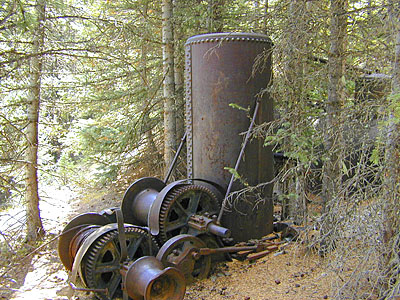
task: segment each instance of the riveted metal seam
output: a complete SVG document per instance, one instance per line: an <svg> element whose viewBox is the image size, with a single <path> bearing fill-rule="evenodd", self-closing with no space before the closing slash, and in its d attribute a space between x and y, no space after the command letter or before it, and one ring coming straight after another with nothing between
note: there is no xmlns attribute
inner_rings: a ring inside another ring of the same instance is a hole
<svg viewBox="0 0 400 300"><path fill-rule="evenodd" d="M192 70L191 45L187 43L185 50L185 77L186 81L185 88L185 95L186 101L185 105L186 113L186 121L187 141L186 143L187 147L187 178L193 178L193 122L192 99Z"/></svg>
<svg viewBox="0 0 400 300"><path fill-rule="evenodd" d="M208 38L198 40L190 41L186 43L186 46L189 46L193 44L207 43L222 42L232 42L239 41L254 42L271 43L270 39L265 38L243 37L232 37L226 36L228 37Z"/></svg>

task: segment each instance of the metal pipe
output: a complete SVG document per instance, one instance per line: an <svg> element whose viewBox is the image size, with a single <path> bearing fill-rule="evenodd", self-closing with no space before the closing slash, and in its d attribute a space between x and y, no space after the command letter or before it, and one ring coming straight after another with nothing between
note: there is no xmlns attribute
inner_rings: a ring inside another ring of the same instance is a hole
<svg viewBox="0 0 400 300"><path fill-rule="evenodd" d="M260 102L258 98L250 125L245 137L245 139L238 158L236 162L235 169L234 167L235 172L231 177L221 208L216 222L220 224L221 219L226 207L226 203L228 198L228 196L232 188L233 182L238 170L240 162L243 156L245 148L247 144L253 127L256 119L259 107Z"/></svg>
<svg viewBox="0 0 400 300"><path fill-rule="evenodd" d="M223 227L213 223L210 223L207 228L207 229L209 232L221 237L229 237L231 233L229 229Z"/></svg>
<svg viewBox="0 0 400 300"><path fill-rule="evenodd" d="M74 290L78 291L91 292L95 292L106 293L104 294L108 295L108 290L107 288L103 289L96 289L80 288L76 287L72 282L69 282L70 287Z"/></svg>
<svg viewBox="0 0 400 300"><path fill-rule="evenodd" d="M170 176L171 175L176 163L178 156L179 156L185 142L186 142L187 132L186 130L185 133L181 140L180 144L175 155L173 160L169 167L169 169L164 180L165 185L168 181Z"/></svg>

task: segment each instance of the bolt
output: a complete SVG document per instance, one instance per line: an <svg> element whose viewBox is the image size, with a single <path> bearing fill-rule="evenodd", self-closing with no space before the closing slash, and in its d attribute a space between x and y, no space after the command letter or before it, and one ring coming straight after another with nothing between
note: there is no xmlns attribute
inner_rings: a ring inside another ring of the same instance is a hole
<svg viewBox="0 0 400 300"><path fill-rule="evenodd" d="M193 251L192 256L195 260L198 260L201 256L199 252L194 252Z"/></svg>

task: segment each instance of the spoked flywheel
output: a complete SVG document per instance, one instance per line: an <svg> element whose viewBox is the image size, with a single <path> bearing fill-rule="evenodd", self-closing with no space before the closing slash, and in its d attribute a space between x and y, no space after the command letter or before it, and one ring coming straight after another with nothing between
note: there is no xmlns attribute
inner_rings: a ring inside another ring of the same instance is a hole
<svg viewBox="0 0 400 300"><path fill-rule="evenodd" d="M170 192L165 198L162 204L159 219L160 232L159 237L160 241L164 243L165 242L172 237L176 235L188 233L189 229L188 222L189 218L193 215L214 215L219 213L219 206L217 197L209 188L199 185L187 185L178 188Z"/></svg>
<svg viewBox="0 0 400 300"><path fill-rule="evenodd" d="M89 248L82 262L81 267L82 279L87 287L93 289L107 289L109 293L96 293L97 297L103 300L107 300L122 296L121 289L120 259L121 255L121 250L118 238L118 230L116 229L106 233L97 239ZM129 261L133 261L143 256L154 255L158 252L158 247L154 239L148 235L146 231L132 226L133 227L125 227L125 231Z"/></svg>
<svg viewBox="0 0 400 300"><path fill-rule="evenodd" d="M206 244L200 239L194 236L186 234L182 234L169 239L160 249L156 257L165 266L175 267L183 273L187 282L190 283L197 279L205 279L208 275L211 265L211 256L208 255L204 256L194 255L202 248L206 248Z"/></svg>

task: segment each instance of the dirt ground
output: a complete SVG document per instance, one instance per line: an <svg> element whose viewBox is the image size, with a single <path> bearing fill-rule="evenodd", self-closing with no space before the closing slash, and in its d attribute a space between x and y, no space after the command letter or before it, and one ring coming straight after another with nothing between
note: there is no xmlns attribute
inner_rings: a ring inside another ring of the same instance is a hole
<svg viewBox="0 0 400 300"><path fill-rule="evenodd" d="M185 299L208 299L223 300L227 299L244 300L256 299L257 300L286 300L329 299L329 282L327 273L324 272L319 257L312 254L305 255L303 251L294 243L287 246L284 251L280 251L260 259L254 263L236 261L225 263L219 266L213 275L206 280L201 281L188 288Z"/></svg>
<svg viewBox="0 0 400 300"><path fill-rule="evenodd" d="M318 256L312 253L306 253L298 243L293 242L284 244L278 251L258 260L254 263L242 262L236 260L219 264L211 274L208 279L199 281L187 287L185 300L206 300L233 299L248 300L252 299L261 300L271 300L276 299L283 300L330 299L330 290L329 277L324 269L324 265ZM7 273L12 284L7 284L0 288L0 299L64 300L68 299L79 300L86 300L93 299L93 296L82 292L73 292L67 283L68 275L58 257L56 240L43 247L35 256L30 256L19 262L12 272ZM69 199L70 209L64 220L58 220L58 225L49 236L48 240L56 236L73 216L82 212L97 211L119 205L121 195L114 194L104 197L99 194L86 195L83 199Z"/></svg>

